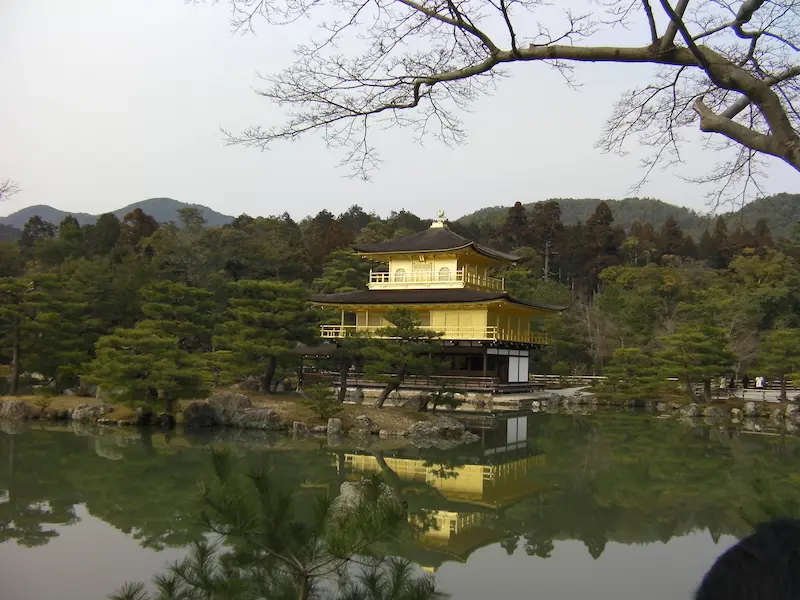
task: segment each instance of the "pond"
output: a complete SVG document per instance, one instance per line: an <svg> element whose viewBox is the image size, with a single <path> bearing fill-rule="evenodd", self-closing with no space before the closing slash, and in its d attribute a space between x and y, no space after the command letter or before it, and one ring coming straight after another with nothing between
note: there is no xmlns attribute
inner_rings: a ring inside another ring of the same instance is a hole
<svg viewBox="0 0 800 600"><path fill-rule="evenodd" d="M583 416L539 414L527 417L527 434L511 441L504 430L484 432L480 441L448 449L416 448L400 440L382 440L362 449L346 439L330 448L325 439L276 437L225 431L208 436L173 434L141 435L133 431L4 424L0 439L0 598L4 600L102 600L127 580L148 581L169 562L184 555L186 546L205 532L198 519L198 481L212 478L209 445L229 447L234 460L267 465L283 483L304 493L337 494L343 481L381 470L380 464L413 487L407 497L409 513L427 511L435 525L426 533L398 544L390 550L435 576L439 588L456 598L631 599L687 598L715 558L759 521L796 512L800 479L800 439L778 431L747 432L638 414L598 413Z"/></svg>

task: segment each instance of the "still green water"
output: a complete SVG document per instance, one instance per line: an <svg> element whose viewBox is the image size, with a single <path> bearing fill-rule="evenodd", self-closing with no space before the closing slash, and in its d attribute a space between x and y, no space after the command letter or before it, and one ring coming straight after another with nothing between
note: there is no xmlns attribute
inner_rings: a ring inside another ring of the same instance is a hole
<svg viewBox="0 0 800 600"><path fill-rule="evenodd" d="M209 445L230 447L237 460L266 466L300 494L337 493L342 482L387 467L407 484L409 510L432 514L437 526L422 537L393 548L393 553L407 558L435 575L439 587L457 599L510 598L619 600L688 598L712 561L756 523L774 516L797 515L800 496L800 439L781 431L751 433L636 414L602 413L584 416L535 414L528 417L527 439L511 442L504 425L485 433L481 441L446 450L412 448L399 441L383 441L362 449L346 439L335 448L322 439L293 440L226 431L212 436L156 435L142 437L132 431L4 424L0 438L0 600L101 600L128 580L147 581L167 563L184 555L184 546L205 533L197 521L197 481L212 478Z"/></svg>

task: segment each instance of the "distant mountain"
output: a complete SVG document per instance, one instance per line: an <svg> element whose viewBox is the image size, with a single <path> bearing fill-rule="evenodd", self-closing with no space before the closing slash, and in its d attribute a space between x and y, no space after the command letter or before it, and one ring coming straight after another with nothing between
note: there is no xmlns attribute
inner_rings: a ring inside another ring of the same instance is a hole
<svg viewBox="0 0 800 600"><path fill-rule="evenodd" d="M717 215L705 215L684 207L670 204L653 198L627 198L622 200L606 200L617 224L628 230L636 220L642 223L651 222L657 230L672 215L683 229L698 239L705 229L712 227ZM723 214L730 230L742 224L747 228L751 228L760 217L766 219L774 237L778 238L788 235L794 223L800 220L800 194L782 193L755 201L747 205L741 210ZM588 199L554 198L560 205L562 212L562 222L568 225L578 221L585 221L593 212L602 199ZM497 206L478 210L465 216L457 221L464 225L477 221L486 221L499 225L506 217L509 206ZM535 203L528 203L524 205L528 211Z"/></svg>
<svg viewBox="0 0 800 600"><path fill-rule="evenodd" d="M198 208L206 219L209 226L214 227L224 225L233 221L233 217L219 213L207 207L195 204L184 203L170 198L153 198L134 203L111 212L121 219L127 214L137 208L141 208L144 212L152 216L160 223L165 223L170 221L179 222L178 212L181 208L190 207ZM81 225L94 223L99 215L92 215L85 213L72 213L44 205L38 205L22 209L6 217L0 217L0 225L7 225L21 230L26 222L33 216L37 215L45 221L58 225L66 215L73 215Z"/></svg>

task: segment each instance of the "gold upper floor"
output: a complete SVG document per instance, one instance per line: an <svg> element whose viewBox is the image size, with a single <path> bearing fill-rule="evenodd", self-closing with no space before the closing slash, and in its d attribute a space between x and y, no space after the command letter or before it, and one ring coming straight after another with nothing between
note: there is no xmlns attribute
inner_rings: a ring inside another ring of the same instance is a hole
<svg viewBox="0 0 800 600"><path fill-rule="evenodd" d="M408 254L386 257L388 269L384 271L371 270L368 284L369 290L432 289L466 288L493 291L505 291L505 283L503 279L489 275L492 262L473 252L468 250L457 253L425 253L413 255Z"/></svg>

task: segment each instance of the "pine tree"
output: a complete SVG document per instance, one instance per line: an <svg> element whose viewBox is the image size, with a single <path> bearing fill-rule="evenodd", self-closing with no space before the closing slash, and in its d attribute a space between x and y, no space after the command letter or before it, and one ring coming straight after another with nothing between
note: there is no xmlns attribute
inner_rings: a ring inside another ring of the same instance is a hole
<svg viewBox="0 0 800 600"><path fill-rule="evenodd" d="M177 338L179 347L190 352L208 352L212 350L211 342L215 304L212 293L207 290L169 281L160 281L149 284L142 289L142 312L146 320L141 323Z"/></svg>
<svg viewBox="0 0 800 600"><path fill-rule="evenodd" d="M604 370L605 379L597 388L598 393L612 398L621 400L646 399L660 387L660 379L658 369L650 353L638 348L620 348L615 351L610 362Z"/></svg>
<svg viewBox="0 0 800 600"><path fill-rule="evenodd" d="M787 394L786 375L800 373L800 329L782 329L770 331L762 338L758 354L758 360L759 368L765 373L777 376L780 382L781 400L787 402Z"/></svg>
<svg viewBox="0 0 800 600"><path fill-rule="evenodd" d="M309 343L317 338L318 329L317 312L309 306L307 290L301 283L283 283L270 281L239 280L228 285L228 311L225 319L218 327L219 334L214 337L215 350L230 351L239 374L243 376L258 376L262 392L270 392L279 361L291 356L291 349L299 342Z"/></svg>
<svg viewBox="0 0 800 600"><path fill-rule="evenodd" d="M350 250L340 249L329 254L324 265L321 276L313 281L312 285L316 292L323 294L337 293L364 289L365 283L368 279L373 263L363 259Z"/></svg>
<svg viewBox="0 0 800 600"><path fill-rule="evenodd" d="M291 600L439 600L447 597L437 590L433 579L427 576L415 577L410 563L378 554L382 545L414 534L418 530L409 524L403 504L388 486L376 478L347 483L350 493L336 497L313 493L302 497L293 490L287 490L266 470L255 470L241 474L226 454L213 453L216 480L200 485L203 507L201 519L207 529L221 535L223 543L216 546L205 540L195 543L185 559L172 565L164 575L154 577L155 595L150 595L143 584L127 583L113 596L111 600L175 600L179 598L254 600L258 599ZM331 579L339 585L330 586Z"/></svg>
<svg viewBox="0 0 800 600"><path fill-rule="evenodd" d="M112 334L100 338L96 345L96 356L86 369L84 380L98 385L113 398L129 402L142 402L149 405L159 402L169 414L174 411L176 401L183 398L203 397L208 393L209 377L203 359L180 348L178 338L167 334L149 323L142 323L133 328L119 328Z"/></svg>
<svg viewBox="0 0 800 600"><path fill-rule="evenodd" d="M729 349L724 330L715 327L682 325L675 334L663 336L658 340L662 347L655 355L656 361L661 365L664 377L678 377L683 384L686 392L693 400L711 402L711 381L718 376L728 374L735 359ZM702 384L703 388L702 396L698 396L694 390L694 384Z"/></svg>
<svg viewBox="0 0 800 600"><path fill-rule="evenodd" d="M442 335L420 327L420 319L412 310L405 308L396 308L387 312L384 317L392 325L376 330L375 336L388 339L378 340L367 349L366 372L377 380L383 382L385 386L376 403L376 407L382 408L389 395L400 388L408 375L432 375L436 366L430 355L432 341Z"/></svg>
<svg viewBox="0 0 800 600"><path fill-rule="evenodd" d="M87 304L76 292L52 275L35 275L27 277L0 278L0 342L6 356L11 363L10 390L12 394L18 393L21 374L26 371L43 375L59 391L68 385L74 383L79 366L87 361L95 338L96 324L87 314Z"/></svg>

